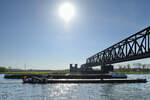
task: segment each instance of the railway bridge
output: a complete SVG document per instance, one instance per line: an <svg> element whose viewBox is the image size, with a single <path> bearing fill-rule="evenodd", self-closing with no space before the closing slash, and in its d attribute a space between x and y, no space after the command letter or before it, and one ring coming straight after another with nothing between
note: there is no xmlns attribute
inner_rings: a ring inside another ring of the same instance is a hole
<svg viewBox="0 0 150 100"><path fill-rule="evenodd" d="M86 71L92 68L93 67L97 66L101 66L101 70L102 72L106 72L113 71L113 66L111 64L127 61L135 60L140 59L146 58L150 57L150 26L134 34L119 42L111 46L100 52L99 52L92 56L86 59L86 63L81 65L80 71Z"/></svg>

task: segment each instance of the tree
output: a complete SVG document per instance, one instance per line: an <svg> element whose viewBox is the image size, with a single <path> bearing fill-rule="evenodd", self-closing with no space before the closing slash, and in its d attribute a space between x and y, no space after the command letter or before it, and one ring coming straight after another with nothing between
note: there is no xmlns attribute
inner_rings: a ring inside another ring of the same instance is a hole
<svg viewBox="0 0 150 100"><path fill-rule="evenodd" d="M130 64L128 64L127 67L127 71L131 71Z"/></svg>
<svg viewBox="0 0 150 100"><path fill-rule="evenodd" d="M122 70L122 66L120 64L119 69L120 73Z"/></svg>
<svg viewBox="0 0 150 100"><path fill-rule="evenodd" d="M123 71L126 71L126 66L124 64Z"/></svg>
<svg viewBox="0 0 150 100"><path fill-rule="evenodd" d="M146 67L146 64L143 64L142 66L142 70L145 71Z"/></svg>
<svg viewBox="0 0 150 100"><path fill-rule="evenodd" d="M8 69L4 67L0 66L0 72L4 72L8 71Z"/></svg>

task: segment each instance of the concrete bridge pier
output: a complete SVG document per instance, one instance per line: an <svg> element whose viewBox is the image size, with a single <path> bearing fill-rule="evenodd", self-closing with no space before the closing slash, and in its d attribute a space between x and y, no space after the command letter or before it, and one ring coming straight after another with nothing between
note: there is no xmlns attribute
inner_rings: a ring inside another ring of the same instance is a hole
<svg viewBox="0 0 150 100"><path fill-rule="evenodd" d="M103 73L107 73L115 71L114 70L114 66L112 65L102 65L101 68L101 72Z"/></svg>
<svg viewBox="0 0 150 100"><path fill-rule="evenodd" d="M76 63L73 67L73 64L70 64L70 72L78 72L79 70L78 65Z"/></svg>

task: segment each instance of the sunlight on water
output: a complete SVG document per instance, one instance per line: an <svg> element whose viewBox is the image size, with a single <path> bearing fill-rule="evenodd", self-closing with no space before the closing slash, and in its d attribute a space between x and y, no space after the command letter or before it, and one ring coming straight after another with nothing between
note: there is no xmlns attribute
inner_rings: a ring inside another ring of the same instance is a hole
<svg viewBox="0 0 150 100"><path fill-rule="evenodd" d="M76 84L51 84L53 85L48 85L47 89L48 87L48 92L50 97L60 97L64 98L68 95L72 96L70 94L72 91L74 86L76 86Z"/></svg>
<svg viewBox="0 0 150 100"><path fill-rule="evenodd" d="M127 84L23 84L21 80L3 79L3 75L0 75L0 100L149 100L150 96L150 82L145 83ZM146 76L149 82L150 80L150 75L129 75L129 78L143 78Z"/></svg>

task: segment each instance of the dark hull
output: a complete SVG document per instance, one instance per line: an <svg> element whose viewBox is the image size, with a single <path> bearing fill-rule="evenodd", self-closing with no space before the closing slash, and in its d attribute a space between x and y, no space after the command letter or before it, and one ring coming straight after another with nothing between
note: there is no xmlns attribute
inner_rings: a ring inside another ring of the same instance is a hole
<svg viewBox="0 0 150 100"><path fill-rule="evenodd" d="M99 79L49 79L45 81L35 81L37 82L33 81L35 82L31 81L22 81L25 83L29 83L38 84L42 83L40 84L44 83L42 84L49 83L145 83L148 81L145 79L101 79L103 80Z"/></svg>
<svg viewBox="0 0 150 100"><path fill-rule="evenodd" d="M11 79L23 79L24 76L31 77L40 77L38 78L43 77L57 79L104 79L119 78L127 78L127 76L125 75L115 75L115 76L108 74L44 74L46 75L38 74L34 75L36 74L5 74L4 78Z"/></svg>

